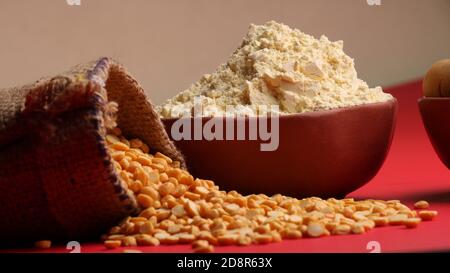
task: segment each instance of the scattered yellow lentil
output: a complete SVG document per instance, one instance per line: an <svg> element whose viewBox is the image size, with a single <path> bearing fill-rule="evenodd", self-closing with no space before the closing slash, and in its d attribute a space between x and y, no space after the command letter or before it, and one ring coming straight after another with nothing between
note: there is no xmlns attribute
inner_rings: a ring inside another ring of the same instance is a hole
<svg viewBox="0 0 450 273"><path fill-rule="evenodd" d="M105 240L104 243L105 247L109 249L112 249L117 248L121 246L121 241L119 240Z"/></svg>
<svg viewBox="0 0 450 273"><path fill-rule="evenodd" d="M429 207L429 203L426 201L423 200L416 202L414 205L415 208L418 209L427 209Z"/></svg>
<svg viewBox="0 0 450 273"><path fill-rule="evenodd" d="M424 221L429 221L434 219L438 214L438 212L437 211L429 210L421 210L423 211L419 211L419 217Z"/></svg>
<svg viewBox="0 0 450 273"><path fill-rule="evenodd" d="M180 162L174 161L162 153L148 154L149 147L139 139L125 140L120 129L115 128L106 137L107 145L116 170L130 190L135 196L142 210L138 216L126 218L118 225L111 228L104 240L105 247L112 248L123 246L155 246L161 244L191 244L194 252L203 253L212 252L215 245L235 245L264 244L278 242L284 239L298 239L304 237L318 237L331 235L362 234L376 227L391 225L403 225L409 228L415 227L423 220L431 220L437 215L436 211L413 211L398 200L365 200L357 201L352 198L340 199L330 198L325 200L317 197L298 199L280 195L269 196L262 194L255 194L244 196L235 191L226 192L219 189L213 181L195 178L185 170L180 168ZM428 208L428 201L419 201L414 206L419 209ZM124 250L129 253L136 250Z"/></svg>
<svg viewBox="0 0 450 273"><path fill-rule="evenodd" d="M36 242L35 242L34 246L37 248L43 249L47 249L51 247L52 242L49 240L41 240Z"/></svg>

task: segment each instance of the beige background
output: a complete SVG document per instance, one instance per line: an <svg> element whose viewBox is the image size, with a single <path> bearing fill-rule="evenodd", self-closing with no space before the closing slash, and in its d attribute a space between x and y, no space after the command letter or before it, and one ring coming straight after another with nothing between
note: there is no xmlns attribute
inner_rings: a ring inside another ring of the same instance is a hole
<svg viewBox="0 0 450 273"><path fill-rule="evenodd" d="M325 34L332 40L341 39L345 41L345 51L355 59L360 76L372 85L391 85L421 76L432 63L441 58L450 58L450 0L381 0L382 6L369 6L365 0L341 0L337 1L321 0L302 1L298 0L275 1L255 0L184 0L81 0L81 7L68 6L65 0L0 0L0 87L7 87L35 80L41 76L56 73L77 63L91 60L101 56L111 56L124 63L143 85L154 102L158 103L187 87L205 73L213 71L218 64L225 61L229 55L240 43L250 23L260 23L274 19L316 36Z"/></svg>

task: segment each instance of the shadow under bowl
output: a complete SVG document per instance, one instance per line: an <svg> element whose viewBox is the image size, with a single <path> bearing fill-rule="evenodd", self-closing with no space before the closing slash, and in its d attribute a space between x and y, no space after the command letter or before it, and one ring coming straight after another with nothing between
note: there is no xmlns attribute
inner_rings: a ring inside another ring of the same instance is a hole
<svg viewBox="0 0 450 273"><path fill-rule="evenodd" d="M396 99L386 102L369 104L331 110L280 116L278 134L271 118L259 120L260 124L269 124L267 131L272 131L273 135L271 140L249 140L249 125L259 119L256 117L224 118L219 117L164 119L163 122L170 137L185 156L189 170L195 177L214 180L221 189L237 191L244 194L263 193L269 195L279 193L300 198L314 196L325 198L332 197L340 198L357 189L369 181L379 170L387 155L393 136L397 110ZM203 128L209 121L223 124L223 136L233 126L235 132L230 133L234 140L192 140L187 139L186 135L194 137L194 131L201 133L198 125L195 129L196 123ZM277 134L279 140L277 149L272 151L261 151L261 144L274 141ZM245 124L246 140L236 140L238 122ZM187 126L180 130L177 126L182 122ZM180 140L179 132L188 133Z"/></svg>
<svg viewBox="0 0 450 273"><path fill-rule="evenodd" d="M450 169L450 98L440 98L424 97L418 100L418 104L422 119L429 138L436 152L443 163Z"/></svg>

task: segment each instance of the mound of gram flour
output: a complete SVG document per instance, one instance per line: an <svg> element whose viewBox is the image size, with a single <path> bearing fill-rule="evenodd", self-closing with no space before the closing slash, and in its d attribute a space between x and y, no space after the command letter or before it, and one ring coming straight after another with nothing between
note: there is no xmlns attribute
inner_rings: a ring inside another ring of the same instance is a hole
<svg viewBox="0 0 450 273"><path fill-rule="evenodd" d="M276 111L280 114L286 114L325 110L391 100L392 96L382 91L381 87L370 88L365 81L358 79L353 59L343 52L343 41L331 42L325 35L317 39L300 31L274 21L270 21L262 25L251 25L240 47L232 54L227 62L219 66L215 72L205 75L189 88L157 107L162 118L174 118L184 116L191 116L195 105L202 105L202 116L222 116L230 114L236 114L253 116L271 111ZM272 105L278 106L279 110L270 110Z"/></svg>

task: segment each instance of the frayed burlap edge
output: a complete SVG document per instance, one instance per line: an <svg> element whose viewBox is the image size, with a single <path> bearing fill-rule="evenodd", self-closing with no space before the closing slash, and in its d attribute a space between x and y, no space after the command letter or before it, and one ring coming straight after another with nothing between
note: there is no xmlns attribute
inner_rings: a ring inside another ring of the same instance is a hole
<svg viewBox="0 0 450 273"><path fill-rule="evenodd" d="M123 184L113 167L105 145L105 135L107 128L114 127L116 122L127 137L138 137L147 143L153 151L159 151L178 161L185 166L182 156L169 139L151 103L146 97L142 88L130 74L118 63L108 58L102 58L95 62L77 66L67 72L51 78L43 78L34 84L23 87L1 90L0 113L0 217L5 223L0 226L0 242L16 242L28 240L81 238L97 235L126 215L138 213L138 207L133 196L124 189Z"/></svg>

